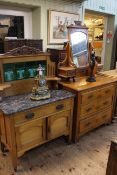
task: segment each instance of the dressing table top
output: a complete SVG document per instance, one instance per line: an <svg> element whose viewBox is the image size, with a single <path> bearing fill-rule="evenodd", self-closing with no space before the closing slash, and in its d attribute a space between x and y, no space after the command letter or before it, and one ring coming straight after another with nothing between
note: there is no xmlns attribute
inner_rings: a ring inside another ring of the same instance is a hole
<svg viewBox="0 0 117 175"><path fill-rule="evenodd" d="M89 89L96 87L105 85L106 84L113 83L111 82L116 82L117 80L117 76L111 76L111 77L107 75L100 74L95 76L96 78L96 82L88 82L85 80L89 77L80 77L75 79L75 82L71 82L65 81L59 82L59 84L69 89L71 89L75 91L81 91Z"/></svg>

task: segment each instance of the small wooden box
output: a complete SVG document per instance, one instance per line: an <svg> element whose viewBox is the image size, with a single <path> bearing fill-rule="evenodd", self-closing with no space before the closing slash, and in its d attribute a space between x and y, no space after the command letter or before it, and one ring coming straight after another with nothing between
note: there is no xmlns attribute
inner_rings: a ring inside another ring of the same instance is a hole
<svg viewBox="0 0 117 175"><path fill-rule="evenodd" d="M67 78L71 78L76 76L76 68L70 67L60 67L62 68L58 68L58 74L60 77Z"/></svg>

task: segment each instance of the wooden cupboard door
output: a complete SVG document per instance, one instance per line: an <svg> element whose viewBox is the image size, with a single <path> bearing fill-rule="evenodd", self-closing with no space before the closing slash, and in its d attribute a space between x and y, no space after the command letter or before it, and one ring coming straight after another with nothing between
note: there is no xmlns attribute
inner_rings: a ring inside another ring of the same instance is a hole
<svg viewBox="0 0 117 175"><path fill-rule="evenodd" d="M69 109L68 111L64 111L56 114L52 116L48 117L48 132L47 136L48 134L48 139L50 140L58 137L64 135L69 135L70 131L70 119L71 113Z"/></svg>
<svg viewBox="0 0 117 175"><path fill-rule="evenodd" d="M20 156L26 151L34 147L39 145L45 141L46 137L46 122L45 118L43 119L39 119L33 120L21 125L17 125L15 128L16 136L17 152L18 156Z"/></svg>

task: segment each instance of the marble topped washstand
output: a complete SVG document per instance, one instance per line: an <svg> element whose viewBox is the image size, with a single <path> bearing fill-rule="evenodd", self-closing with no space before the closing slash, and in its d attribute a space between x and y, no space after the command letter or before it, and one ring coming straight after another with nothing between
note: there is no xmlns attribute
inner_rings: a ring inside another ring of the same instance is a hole
<svg viewBox="0 0 117 175"><path fill-rule="evenodd" d="M72 121L74 101L74 94L65 90L52 90L51 93L51 97L52 98L38 101L31 101L30 96L32 94L26 94L15 96L8 97L4 98L4 101L0 103L0 107L1 111L0 116L1 140L1 146L3 153L6 149L7 148L10 152L12 161L14 169L16 170L17 168L17 158L21 156L27 151L35 147L61 136L65 136L67 137L69 142L71 142L72 130Z"/></svg>

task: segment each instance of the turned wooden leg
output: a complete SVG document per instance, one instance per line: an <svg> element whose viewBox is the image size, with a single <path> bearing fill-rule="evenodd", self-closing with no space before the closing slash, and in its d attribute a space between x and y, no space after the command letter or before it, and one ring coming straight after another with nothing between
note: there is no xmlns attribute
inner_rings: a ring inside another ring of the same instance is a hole
<svg viewBox="0 0 117 175"><path fill-rule="evenodd" d="M71 144L72 143L71 136L67 135L69 136L64 136L65 141L69 144Z"/></svg>
<svg viewBox="0 0 117 175"><path fill-rule="evenodd" d="M5 146L1 141L1 150L3 154L5 151Z"/></svg>
<svg viewBox="0 0 117 175"><path fill-rule="evenodd" d="M15 152L13 152L13 150L10 152L13 166L15 172L16 170L17 172L17 156Z"/></svg>
<svg viewBox="0 0 117 175"><path fill-rule="evenodd" d="M75 82L75 77L73 77L73 82Z"/></svg>
<svg viewBox="0 0 117 175"><path fill-rule="evenodd" d="M9 151L3 143L1 141L1 150L3 154L3 156L7 156L7 152L9 152Z"/></svg>

